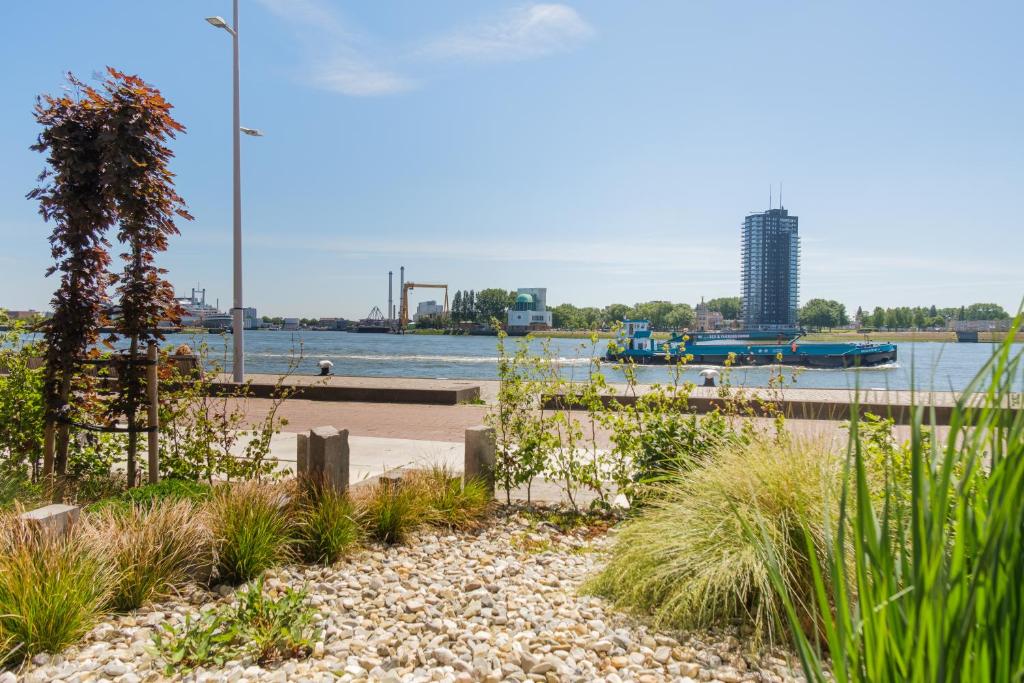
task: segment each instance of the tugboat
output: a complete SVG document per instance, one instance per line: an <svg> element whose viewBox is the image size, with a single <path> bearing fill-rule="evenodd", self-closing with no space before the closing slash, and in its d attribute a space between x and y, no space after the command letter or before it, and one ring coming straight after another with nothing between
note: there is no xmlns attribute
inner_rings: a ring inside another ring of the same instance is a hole
<svg viewBox="0 0 1024 683"><path fill-rule="evenodd" d="M666 342L653 339L649 320L624 320L617 340L609 346L606 361L629 361L639 364L674 364L688 356L693 363L724 365L728 360L734 365L787 365L817 368L840 368L876 366L895 362L897 358L897 346L890 343L814 343L800 342L801 331L785 330L785 338L776 331L745 331L725 332L689 337L674 332Z"/></svg>

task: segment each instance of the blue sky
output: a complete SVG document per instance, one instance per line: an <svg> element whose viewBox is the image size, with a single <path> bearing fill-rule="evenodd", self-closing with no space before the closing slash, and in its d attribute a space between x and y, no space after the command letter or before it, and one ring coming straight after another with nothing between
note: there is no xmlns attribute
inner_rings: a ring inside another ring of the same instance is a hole
<svg viewBox="0 0 1024 683"><path fill-rule="evenodd" d="M360 317L386 301L387 271L406 265L408 278L465 288L547 286L549 301L591 305L657 299L684 301L739 294L739 228L746 213L768 207L769 187L783 181L785 206L800 217L803 240L802 297L835 297L849 306L958 305L984 299L1015 309L1024 293L1024 86L1024 47L1019 38L1024 2L707 2L703 1L528 3L440 1L242 0L242 123L266 131L262 139L243 138L246 302L265 314ZM224 305L230 300L230 39L203 22L203 16L231 14L229 0L5 2L0 10L0 55L5 65L0 116L0 307L46 308L54 282L45 279L48 228L25 197L44 161L28 149L38 131L30 113L36 94L60 90L65 70L86 78L107 65L138 74L162 90L189 131L174 144L178 188L195 216L163 260L180 292L199 282Z"/></svg>

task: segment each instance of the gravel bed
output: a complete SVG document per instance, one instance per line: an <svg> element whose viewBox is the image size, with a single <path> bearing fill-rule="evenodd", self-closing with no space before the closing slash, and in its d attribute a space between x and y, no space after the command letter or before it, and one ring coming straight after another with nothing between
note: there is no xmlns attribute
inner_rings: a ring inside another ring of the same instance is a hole
<svg viewBox="0 0 1024 683"><path fill-rule="evenodd" d="M734 636L691 635L681 640L652 630L612 610L603 600L578 594L579 584L599 567L608 536L581 529L566 534L513 512L500 513L479 532L422 532L408 546L367 549L332 568L286 567L267 573L266 589L274 594L285 586L306 587L321 617L322 635L310 659L282 663L265 669L247 661L231 662L216 670L197 670L180 678L187 681L382 681L393 683L412 681L635 681L644 683L662 681L801 681L795 660L779 653L753 654ZM163 680L162 663L146 652L153 628L165 622L178 623L201 605L232 599L229 588L212 591L196 588L177 600L145 608L134 614L108 617L79 644L56 656L38 655L18 673L0 673L0 683L52 681L134 683Z"/></svg>

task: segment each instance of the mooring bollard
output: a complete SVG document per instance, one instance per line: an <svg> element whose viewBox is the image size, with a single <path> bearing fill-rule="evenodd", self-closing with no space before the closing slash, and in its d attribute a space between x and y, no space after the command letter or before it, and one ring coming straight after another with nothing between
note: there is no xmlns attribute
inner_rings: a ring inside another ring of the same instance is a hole
<svg viewBox="0 0 1024 683"><path fill-rule="evenodd" d="M56 536L64 534L79 519L80 507L62 504L53 504L21 514L20 519L35 531Z"/></svg>
<svg viewBox="0 0 1024 683"><path fill-rule="evenodd" d="M464 463L464 481L478 479L484 481L489 496L493 496L495 482L494 478L495 456L495 431L493 427L481 426L467 428L465 432Z"/></svg>
<svg viewBox="0 0 1024 683"><path fill-rule="evenodd" d="M349 431L327 426L312 429L308 435L299 434L297 440L297 475L321 480L325 484L339 491L344 491L348 488L350 459L348 439Z"/></svg>

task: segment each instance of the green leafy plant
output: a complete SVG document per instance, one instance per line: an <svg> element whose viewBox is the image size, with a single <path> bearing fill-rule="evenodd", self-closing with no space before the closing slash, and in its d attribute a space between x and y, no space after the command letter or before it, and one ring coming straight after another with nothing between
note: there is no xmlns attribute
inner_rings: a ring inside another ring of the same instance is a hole
<svg viewBox="0 0 1024 683"><path fill-rule="evenodd" d="M617 536L606 568L586 586L588 590L612 599L620 608L651 615L658 626L683 629L723 626L739 620L755 628L756 635L772 638L784 612L769 577L768 565L757 544L744 533L744 524L764 519L765 537L780 560L784 579L795 595L807 595L813 584L802 529L810 530L811 554L824 556L827 536L821 512L830 501L834 504L841 481L842 463L825 442L796 440L781 445L767 438L729 445L712 456L698 460L692 468L652 485L657 489L634 519L627 522ZM798 615L806 621L811 607L797 602Z"/></svg>
<svg viewBox="0 0 1024 683"><path fill-rule="evenodd" d="M928 681L1018 681L1024 679L1024 507L1024 422L1019 389L1024 378L1023 353L1011 343L1022 322L1019 315L1009 334L954 406L946 436L940 441L926 436L927 406L916 406L911 423L908 482L891 459L886 462L885 488L880 503L870 492L873 431L861 432L858 420L851 423L846 472L838 510L823 513L839 522L825 538L827 553L811 563L813 582L806 593L786 582L786 563L774 550L762 520L754 520L748 529L752 539L760 542L770 578L783 604L807 678L811 681ZM817 616L809 628L801 612L806 601ZM815 545L818 536L805 529L801 535L806 549ZM821 652L827 646L830 664Z"/></svg>
<svg viewBox="0 0 1024 683"><path fill-rule="evenodd" d="M537 381L537 360L532 354L529 347L530 337L522 338L512 354L508 353L505 340L508 336L501 330L499 321L494 320L491 325L499 330L497 345L499 356L498 364L499 388L496 410L487 413L487 422L496 429L496 451L495 478L506 494L506 502L510 504L512 490L525 484L529 500L531 481L544 471L552 443L552 435L546 428L544 407L540 399L541 388Z"/></svg>
<svg viewBox="0 0 1024 683"><path fill-rule="evenodd" d="M114 577L110 566L96 547L74 527L67 534L59 535L32 530L12 516L0 522L0 643L7 642L6 649L0 649L0 659L20 660L41 652L59 652L79 639L93 627L103 613L109 597Z"/></svg>
<svg viewBox="0 0 1024 683"><path fill-rule="evenodd" d="M289 492L281 485L251 481L232 485L224 485L216 489L209 505L219 578L228 583L239 584L257 577L268 568L291 558L294 524L288 513Z"/></svg>
<svg viewBox="0 0 1024 683"><path fill-rule="evenodd" d="M11 326L10 330L0 333L0 477L35 480L40 472L43 444L44 418L43 389L43 369L33 367L33 360L43 353L40 343L28 341L28 330L23 323L17 322L12 325L0 311L0 326Z"/></svg>
<svg viewBox="0 0 1024 683"><path fill-rule="evenodd" d="M294 394L295 389L286 385L286 380L302 362L302 345L293 350L287 371L279 376L272 392L269 408L256 424L247 426L247 402L252 391L249 383L234 387L214 384L214 379L226 365L228 346L225 339L220 357L214 359L206 342L196 344L194 352L199 366L205 369L204 373L182 372L168 364L164 365L161 386L160 430L163 447L161 455L161 472L164 477L193 480L204 480L211 484L216 480L242 480L266 478L273 475L276 463L269 458L271 439L287 424L287 420L278 415L280 408Z"/></svg>
<svg viewBox="0 0 1024 683"><path fill-rule="evenodd" d="M137 609L147 602L170 595L174 589L199 576L208 576L214 562L212 540L205 517L193 503L186 501L164 501L144 506L133 504L125 508L109 507L100 512L86 514L84 532L94 546L112 563L116 577L110 598L110 607L118 612Z"/></svg>
<svg viewBox="0 0 1024 683"><path fill-rule="evenodd" d="M346 495L318 480L300 481L301 494L296 504L296 528L297 548L305 561L316 564L331 565L358 546L363 536L359 512Z"/></svg>
<svg viewBox="0 0 1024 683"><path fill-rule="evenodd" d="M165 623L152 637L152 651L165 662L165 675L183 674L202 666L222 666L225 662L249 657L263 666L286 659L303 658L311 653L321 630L316 626L317 612L306 603L307 592L286 588L278 599L266 596L262 579L236 595L237 603L201 613L194 619L190 614L179 628Z"/></svg>

